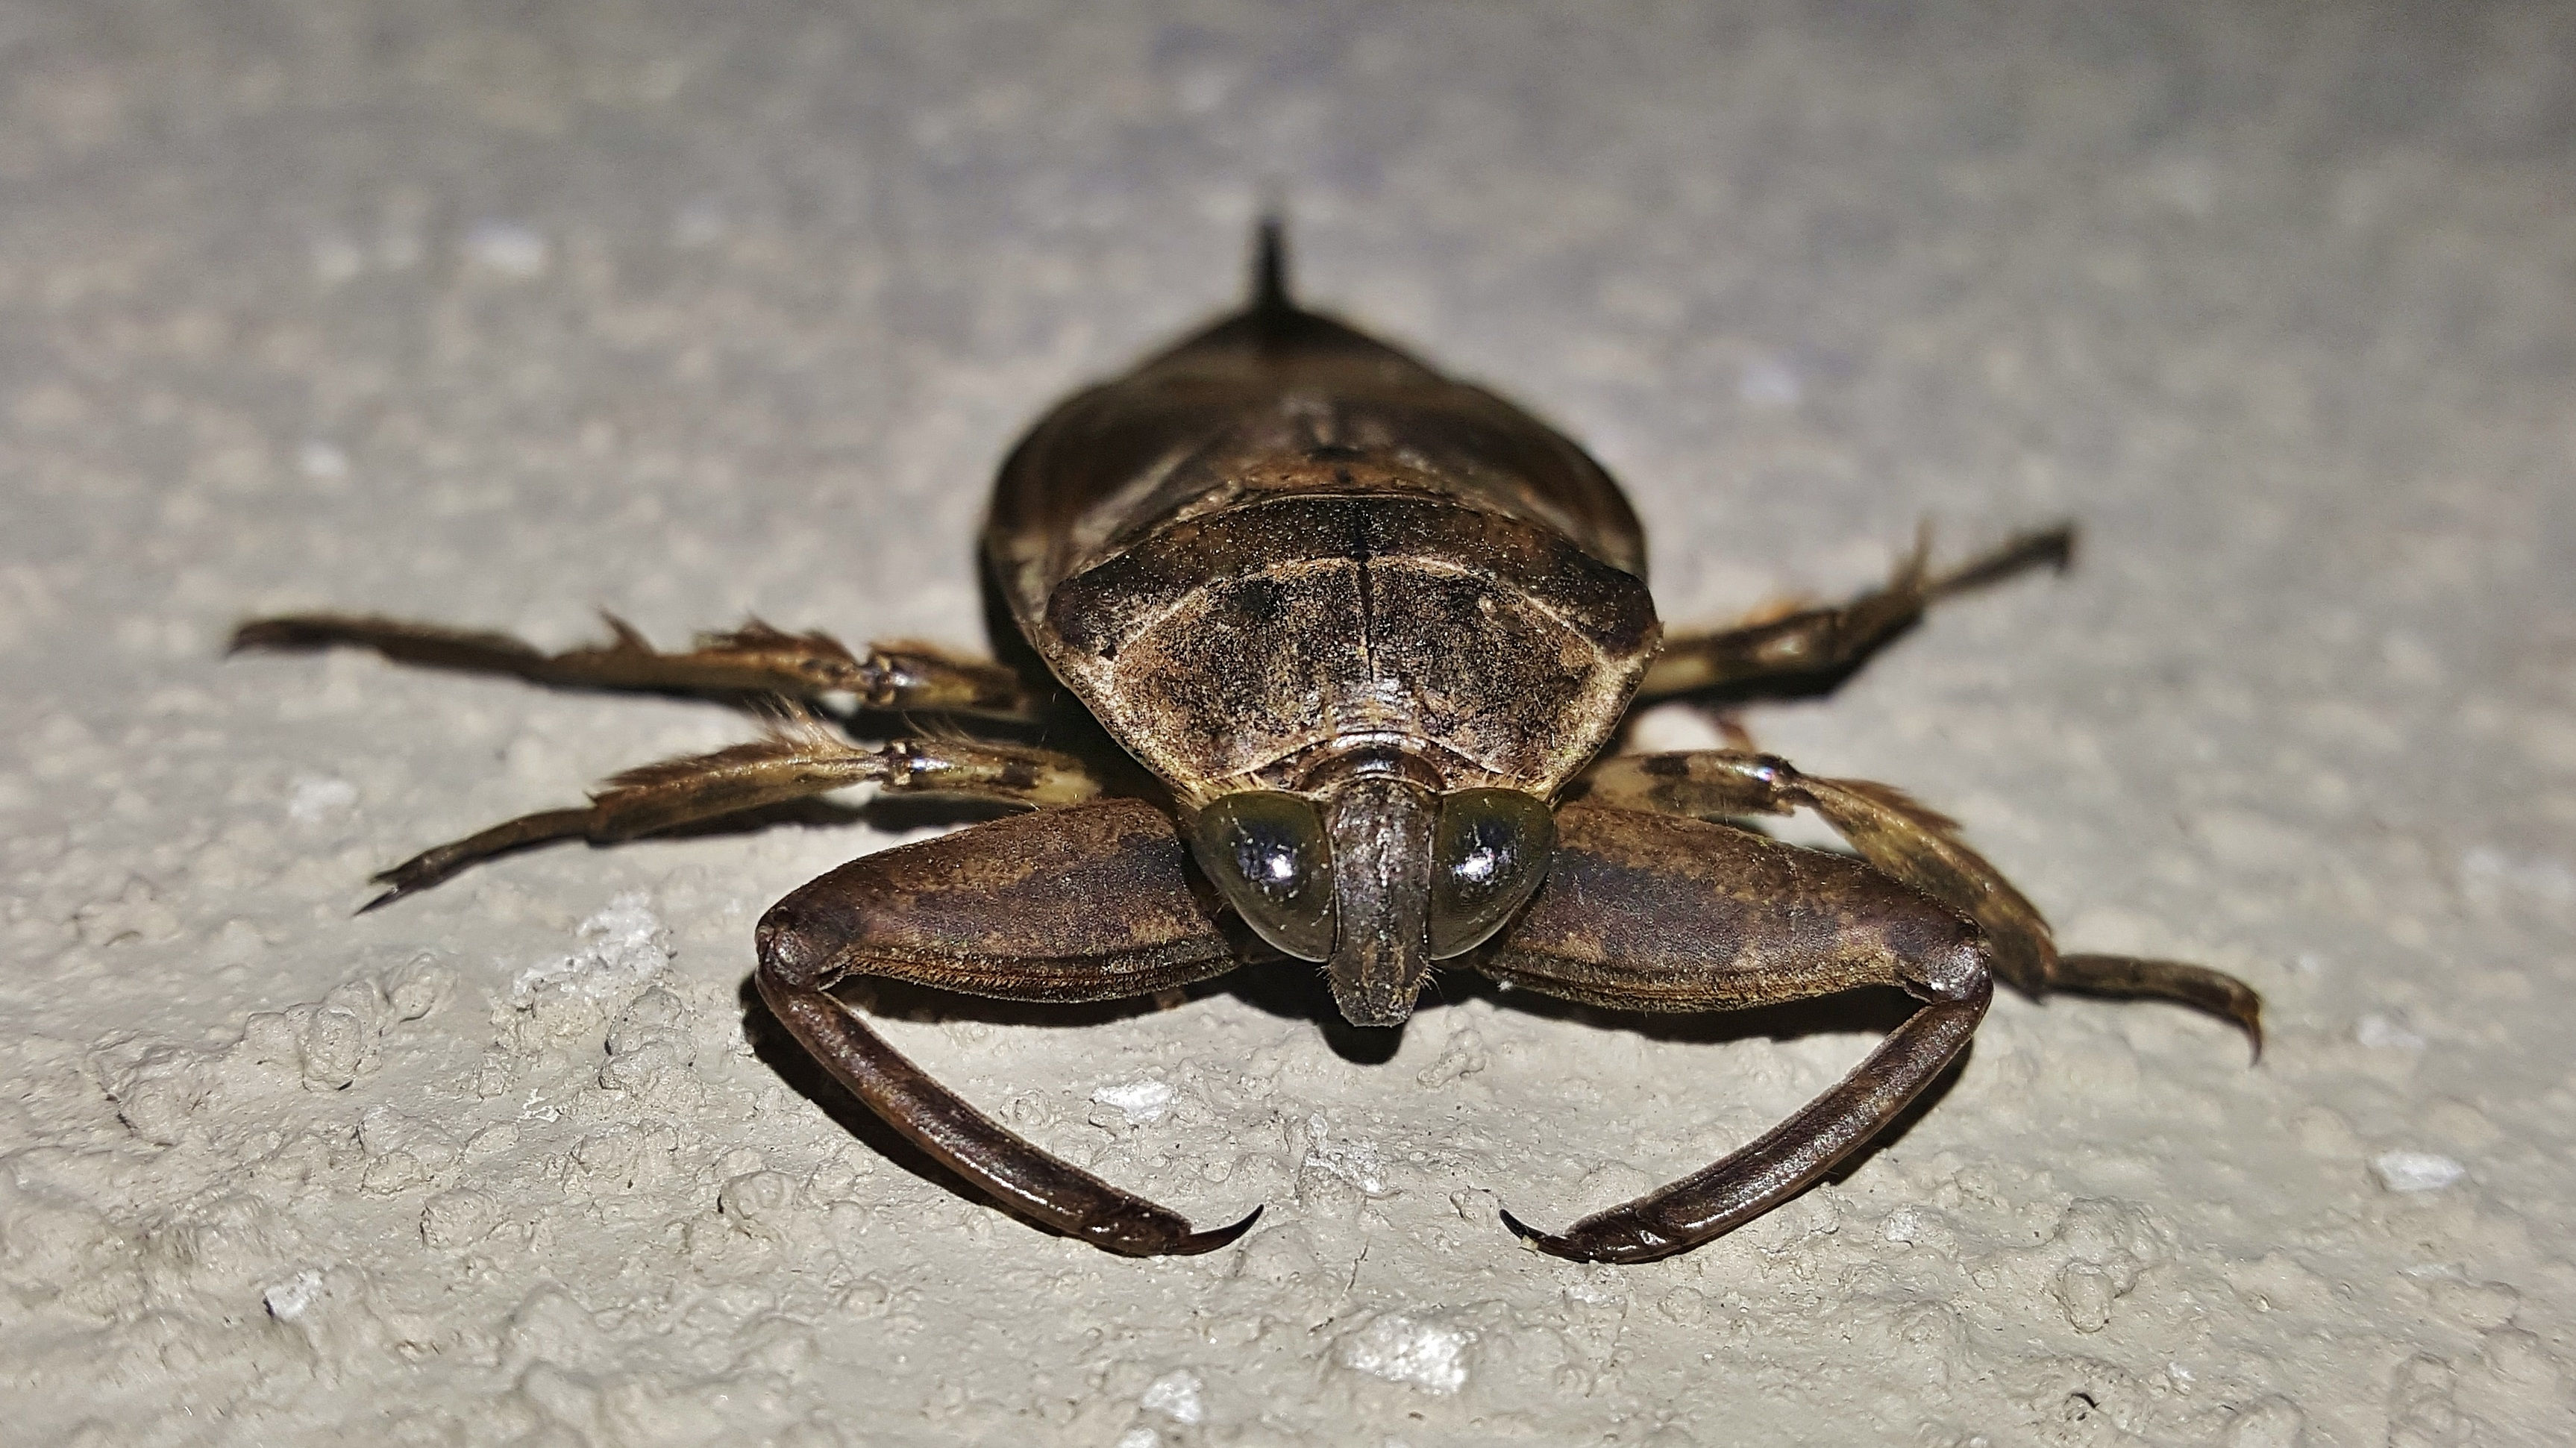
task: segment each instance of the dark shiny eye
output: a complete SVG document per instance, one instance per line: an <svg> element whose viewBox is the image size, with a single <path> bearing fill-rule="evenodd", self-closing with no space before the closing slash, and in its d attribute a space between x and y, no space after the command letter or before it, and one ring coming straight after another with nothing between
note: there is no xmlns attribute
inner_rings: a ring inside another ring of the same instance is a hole
<svg viewBox="0 0 2576 1448"><path fill-rule="evenodd" d="M1544 801L1513 789L1464 790L1444 796L1434 838L1434 865L1429 915L1430 955L1443 960L1474 948L1495 933L1543 880L1554 842L1554 818Z"/></svg>
<svg viewBox="0 0 2576 1448"><path fill-rule="evenodd" d="M1307 798L1282 792L1246 791L1220 797L1201 811L1192 838L1201 869L1255 932L1276 948L1301 959L1320 961L1331 956L1336 935L1331 851L1319 812Z"/></svg>

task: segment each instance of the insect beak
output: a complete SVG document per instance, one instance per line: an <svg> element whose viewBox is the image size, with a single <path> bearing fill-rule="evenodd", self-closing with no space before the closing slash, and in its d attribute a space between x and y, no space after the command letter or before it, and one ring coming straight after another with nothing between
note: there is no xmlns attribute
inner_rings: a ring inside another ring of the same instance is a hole
<svg viewBox="0 0 2576 1448"><path fill-rule="evenodd" d="M1431 969L1428 923L1438 802L1429 789L1393 775L1368 775L1347 780L1332 790L1325 802L1324 821L1331 844L1338 936L1326 969L1335 1002L1346 1019L1357 1026L1399 1026L1408 1019Z"/></svg>

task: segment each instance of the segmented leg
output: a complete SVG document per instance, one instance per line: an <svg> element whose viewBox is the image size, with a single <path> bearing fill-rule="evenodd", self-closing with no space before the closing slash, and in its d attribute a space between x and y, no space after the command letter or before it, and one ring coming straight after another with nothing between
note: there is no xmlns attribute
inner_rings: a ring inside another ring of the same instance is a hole
<svg viewBox="0 0 2576 1448"><path fill-rule="evenodd" d="M1848 670L1917 621L1930 603L2043 565L2063 570L2072 558L2075 531L2069 524L2014 537L1988 553L1941 574L1928 573L1928 534L1900 564L1887 585L1836 607L1806 608L1727 629L1669 635L1645 676L1637 698L1646 701L1723 688L1831 678Z"/></svg>
<svg viewBox="0 0 2576 1448"><path fill-rule="evenodd" d="M2101 996L2168 999L2219 1016L2245 1030L2259 1058L2261 1046L2260 996L2248 985L2224 973L2189 963L2098 955L2059 955L2047 920L1997 870L1962 841L1957 823L1882 783L1807 777L1778 757L1748 752L1707 751L1612 757L1587 774L1581 797L1589 803L1703 818L1785 814L1810 807L1877 868L1975 918L1994 945L1996 976L2035 999L2054 989Z"/></svg>
<svg viewBox="0 0 2576 1448"><path fill-rule="evenodd" d="M1041 749L957 741L899 740L874 748L852 744L809 715L792 715L776 721L766 737L704 755L665 760L613 776L586 806L528 814L426 851L374 877L389 888L362 909L370 910L445 880L474 862L546 841L573 837L606 844L866 783L890 792L964 795L1040 807L1079 803L1097 797L1101 786L1080 760Z"/></svg>
<svg viewBox="0 0 2576 1448"><path fill-rule="evenodd" d="M1893 1121L1964 1048L1990 1001L1989 948L1974 925L1948 907L1855 860L1790 847L1746 832L1684 818L1575 805L1557 811L1559 841L1544 886L1477 967L1508 984L1610 1008L1662 1011L1729 1009L1801 999L1872 984L1901 987L1923 1004L1845 1078L1784 1122L1711 1166L1658 1191L1584 1218L1559 1235L1536 1231L1505 1212L1505 1225L1542 1250L1578 1261L1643 1262L1686 1251L1753 1219L1799 1193Z"/></svg>
<svg viewBox="0 0 2576 1448"><path fill-rule="evenodd" d="M1224 1228L1194 1233L1185 1218L1057 1159L998 1125L931 1079L865 1025L829 988L850 975L877 976L987 997L1031 1001L1107 1000L1136 996L1222 974L1238 964L1210 906L1195 893L1171 819L1140 800L1108 800L999 821L861 858L798 889L767 912L758 928L758 987L775 1015L816 1059L883 1120L1012 1211L1110 1251L1132 1256L1196 1254L1219 1248L1246 1232L1260 1211Z"/></svg>
<svg viewBox="0 0 2576 1448"><path fill-rule="evenodd" d="M501 674L551 686L721 694L773 694L808 700L832 693L852 693L870 708L939 710L1002 717L1024 717L1031 703L1018 676L998 664L915 643L873 645L863 659L826 633L789 634L756 620L733 632L700 635L687 653L661 653L624 621L604 614L613 642L548 655L513 636L371 617L318 614L258 619L238 626L231 649L308 650L339 646L365 647L399 662L469 672Z"/></svg>

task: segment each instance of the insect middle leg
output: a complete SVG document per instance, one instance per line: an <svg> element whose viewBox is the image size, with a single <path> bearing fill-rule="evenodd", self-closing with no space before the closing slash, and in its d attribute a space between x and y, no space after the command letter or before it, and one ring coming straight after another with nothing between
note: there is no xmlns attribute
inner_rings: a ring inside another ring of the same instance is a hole
<svg viewBox="0 0 2576 1448"><path fill-rule="evenodd" d="M373 878L389 888L363 908L372 909L445 880L474 862L547 841L581 837L595 844L612 843L866 783L888 792L962 795L1042 808L1082 803L1102 793L1101 783L1081 759L1041 749L964 741L897 740L874 748L850 743L808 714L777 720L767 737L707 754L656 762L615 775L582 806L524 815L418 854Z"/></svg>
<svg viewBox="0 0 2576 1448"><path fill-rule="evenodd" d="M1238 964L1231 945L1187 874L1184 851L1169 817L1142 801L1114 799L987 823L946 836L860 858L798 889L767 912L758 928L758 987L771 1010L813 1057L891 1126L1012 1211L1107 1250L1132 1256L1196 1254L1223 1246L1247 1230L1259 1211L1228 1227L1194 1233L1185 1218L1057 1159L995 1123L919 1070L828 991L840 979L869 975L986 997L1026 1001L1093 1001L1132 997L1223 974Z"/></svg>
<svg viewBox="0 0 2576 1448"><path fill-rule="evenodd" d="M237 627L231 649L308 650L339 646L367 647L394 661L429 667L502 675L559 687L660 691L730 696L770 694L805 700L846 692L869 708L938 710L1007 718L1025 718L1032 703L1018 675L1000 664L917 643L872 645L863 658L826 633L790 634L755 620L732 632L700 635L684 653L660 652L624 621L607 615L612 642L549 654L512 636L367 616L313 614L254 619Z"/></svg>
<svg viewBox="0 0 2576 1448"><path fill-rule="evenodd" d="M1985 554L1936 575L1928 568L1928 537L1900 562L1888 584L1836 606L1807 608L1726 629L1677 633L1666 638L1636 696L1644 702L1727 688L1829 680L1845 673L1918 621L1927 607L1940 599L2006 579L2034 567L2066 568L2072 557L2075 532L2070 524L2018 535Z"/></svg>
<svg viewBox="0 0 2576 1448"><path fill-rule="evenodd" d="M1585 775L1581 797L1588 803L1708 819L1787 814L1810 807L1877 868L1972 917L1994 944L1994 974L2035 1000L2053 990L2122 998L2157 998L2184 1004L2231 1022L2247 1033L2258 1056L2261 1048L2260 996L2246 983L2216 970L2183 962L2058 952L2047 920L1997 869L1963 842L1956 823L1885 784L1807 776L1776 756L1732 750L1612 757Z"/></svg>
<svg viewBox="0 0 2576 1448"><path fill-rule="evenodd" d="M1990 1001L1989 948L1974 925L1953 910L1857 861L1794 848L1744 831L1682 818L1575 804L1558 810L1559 839L1545 885L1476 967L1511 985L1614 1009L1667 1012L1731 1009L1796 1000L1867 986L1898 986L1922 1005L1834 1087L1757 1139L1683 1181L1590 1216L1558 1235L1536 1231L1505 1213L1506 1225L1544 1251L1578 1261L1643 1262L1686 1251L1753 1219L1797 1194L1886 1127L1963 1050Z"/></svg>

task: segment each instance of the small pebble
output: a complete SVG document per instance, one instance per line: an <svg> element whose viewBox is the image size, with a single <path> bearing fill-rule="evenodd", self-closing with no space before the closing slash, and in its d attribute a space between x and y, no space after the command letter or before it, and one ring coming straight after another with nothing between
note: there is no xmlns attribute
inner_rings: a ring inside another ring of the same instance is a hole
<svg viewBox="0 0 2576 1448"><path fill-rule="evenodd" d="M263 1304L274 1318L283 1322L294 1322L309 1309L320 1294L323 1279L319 1271L306 1269L287 1282L269 1287L263 1293Z"/></svg>
<svg viewBox="0 0 2576 1448"><path fill-rule="evenodd" d="M1095 1103L1116 1108L1131 1122L1145 1124L1157 1121L1167 1114L1176 1095L1175 1088L1169 1083L1148 1078L1126 1083L1100 1087L1093 1092L1090 1099Z"/></svg>
<svg viewBox="0 0 2576 1448"><path fill-rule="evenodd" d="M314 824L346 812L355 806L359 795L356 787L346 780L319 776L301 776L292 783L287 808L288 817L300 824Z"/></svg>
<svg viewBox="0 0 2576 1448"><path fill-rule="evenodd" d="M1466 1353L1473 1335L1456 1327L1391 1314L1377 1318L1342 1342L1338 1358L1344 1367L1443 1396L1457 1393L1467 1381Z"/></svg>
<svg viewBox="0 0 2576 1448"><path fill-rule="evenodd" d="M1196 1373L1183 1369L1166 1374L1152 1383L1141 1396L1140 1407L1160 1413L1183 1425L1203 1422L1202 1382Z"/></svg>
<svg viewBox="0 0 2576 1448"><path fill-rule="evenodd" d="M2466 1175L2466 1167L2456 1159L2433 1153L2392 1149L2372 1159L2371 1167L2385 1190L2404 1193L2433 1191L2453 1186Z"/></svg>

